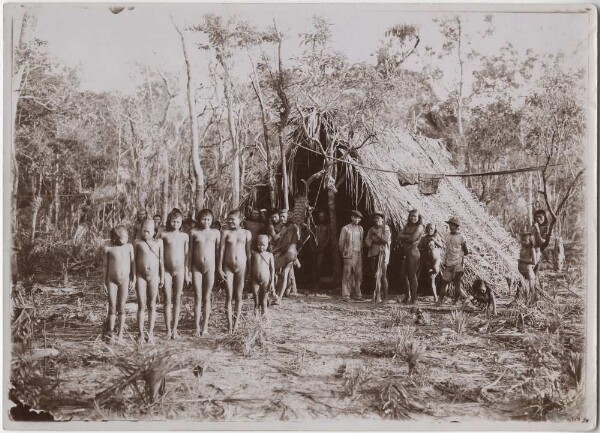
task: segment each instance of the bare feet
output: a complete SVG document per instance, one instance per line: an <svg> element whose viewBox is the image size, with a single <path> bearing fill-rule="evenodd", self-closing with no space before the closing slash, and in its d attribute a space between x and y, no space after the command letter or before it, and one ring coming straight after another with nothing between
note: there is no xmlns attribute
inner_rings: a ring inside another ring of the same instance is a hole
<svg viewBox="0 0 600 433"><path fill-rule="evenodd" d="M149 333L148 336L148 343L152 345L155 345L155 342L153 333Z"/></svg>
<svg viewBox="0 0 600 433"><path fill-rule="evenodd" d="M203 328L201 334L201 336L205 336L209 335L208 329L207 328Z"/></svg>
<svg viewBox="0 0 600 433"><path fill-rule="evenodd" d="M169 330L168 329L165 335L165 339L169 340L170 339L172 338L172 332Z"/></svg>
<svg viewBox="0 0 600 433"><path fill-rule="evenodd" d="M194 335L196 337L200 337L202 336L202 332L201 332L200 328L196 328Z"/></svg>
<svg viewBox="0 0 600 433"><path fill-rule="evenodd" d="M177 329L174 329L172 333L171 339L176 340L178 339L179 335Z"/></svg>

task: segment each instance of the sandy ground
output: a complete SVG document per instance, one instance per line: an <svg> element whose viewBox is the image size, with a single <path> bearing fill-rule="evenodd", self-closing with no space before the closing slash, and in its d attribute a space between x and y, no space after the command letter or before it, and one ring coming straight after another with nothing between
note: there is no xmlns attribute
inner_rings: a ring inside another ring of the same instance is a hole
<svg viewBox="0 0 600 433"><path fill-rule="evenodd" d="M102 341L101 335L106 306L103 295L95 290L73 283L68 290L53 289L49 283L36 292L43 305L43 316L37 326L35 347L57 349L43 361L45 375L59 378L59 385L44 403L56 418L77 420L130 419L224 420L245 421L382 419L391 416L445 421L531 419L531 410L515 410L514 402L531 395L530 386L539 379L532 371L532 339L543 341L546 324L524 320L525 326L519 325L518 314L501 300L496 317L489 321L484 312L467 313L466 329L457 335L451 311L457 309L449 305L436 308L428 297L419 303L420 312L393 301L377 305L370 302L341 302L337 297L307 294L285 299L283 304L270 309L265 323L266 341L264 348L256 346L251 354L243 355L239 338L252 330L247 328L232 338L225 336L226 323L222 293L214 297L209 337L193 338L192 295L186 290L180 340L166 341L161 305L158 316L155 347L160 353L172 348L176 351L177 365L166 377L165 394L154 404L143 404L135 400L129 387L122 392L121 404L96 404L93 399L97 394L123 378L123 374L115 365L115 353L126 352L136 346L129 334L125 348L115 345L112 353ZM560 348L583 351L582 316L565 314L560 327L566 332L552 334ZM409 375L408 360L393 349L406 333L418 348L416 367ZM548 361L537 374L548 380L561 376L561 368ZM135 303L131 293L127 321L129 333L135 329ZM405 395L391 402L385 386L396 383ZM252 301L247 299L244 304L244 317L251 315Z"/></svg>

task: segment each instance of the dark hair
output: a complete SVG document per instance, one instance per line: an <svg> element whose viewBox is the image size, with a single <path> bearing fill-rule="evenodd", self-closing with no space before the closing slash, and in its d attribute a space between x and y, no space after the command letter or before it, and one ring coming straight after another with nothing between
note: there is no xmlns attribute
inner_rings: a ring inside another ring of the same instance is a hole
<svg viewBox="0 0 600 433"><path fill-rule="evenodd" d="M213 212L209 209L205 209L207 208L203 209L198 213L198 220L205 216L210 216L214 221L214 216Z"/></svg>
<svg viewBox="0 0 600 433"><path fill-rule="evenodd" d="M228 212L227 216L230 217L234 216L240 218L241 220L241 213L237 210L233 210L229 212Z"/></svg>
<svg viewBox="0 0 600 433"><path fill-rule="evenodd" d="M173 231L174 229L172 226L172 219L179 217L181 218L183 223L183 215L182 213L179 209L175 208L168 214L167 219L167 221L166 226L168 231Z"/></svg>
<svg viewBox="0 0 600 433"><path fill-rule="evenodd" d="M545 221L543 222L548 222L548 219L546 211L542 209L539 209L535 211L533 215L534 218L539 215L543 215Z"/></svg>
<svg viewBox="0 0 600 433"><path fill-rule="evenodd" d="M155 218L160 218L162 221L162 216L158 214L156 214L153 216L153 220Z"/></svg>
<svg viewBox="0 0 600 433"><path fill-rule="evenodd" d="M118 239L122 233L128 234L126 229L123 225L119 225L114 227L113 227L110 232L110 238L112 243L117 243Z"/></svg>

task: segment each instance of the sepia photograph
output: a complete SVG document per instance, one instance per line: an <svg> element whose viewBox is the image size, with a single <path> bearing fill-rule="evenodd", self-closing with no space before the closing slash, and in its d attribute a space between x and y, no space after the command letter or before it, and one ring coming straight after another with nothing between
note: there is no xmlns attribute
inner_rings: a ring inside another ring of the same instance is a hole
<svg viewBox="0 0 600 433"><path fill-rule="evenodd" d="M206 429L436 430L465 429L589 431L597 426L597 9L592 4L547 5L355 3L43 3L4 3L3 164L3 424L9 429Z"/></svg>

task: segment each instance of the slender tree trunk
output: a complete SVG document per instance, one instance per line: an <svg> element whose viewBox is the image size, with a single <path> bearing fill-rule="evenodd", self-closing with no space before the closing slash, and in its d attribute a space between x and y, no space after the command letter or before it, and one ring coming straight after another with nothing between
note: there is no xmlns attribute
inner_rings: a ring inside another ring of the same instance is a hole
<svg viewBox="0 0 600 433"><path fill-rule="evenodd" d="M60 203L59 184L59 165L57 161L56 166L56 174L54 180L54 207L55 227L58 228L59 226L59 221L61 202Z"/></svg>
<svg viewBox="0 0 600 433"><path fill-rule="evenodd" d="M527 210L528 216L529 226L533 226L533 174L530 172L531 173L527 174L528 178L528 197Z"/></svg>
<svg viewBox="0 0 600 433"><path fill-rule="evenodd" d="M336 194L334 189L328 186L327 191L327 200L332 244L333 266L333 272L334 282L337 283L341 280L341 266L340 255L337 246L337 236L338 238L336 207ZM330 166L328 175L335 179L335 166Z"/></svg>
<svg viewBox="0 0 600 433"><path fill-rule="evenodd" d="M161 213L163 221L165 221L170 208L169 203L169 186L169 163L168 152L163 148L162 163L163 178L162 183L162 206Z"/></svg>
<svg viewBox="0 0 600 433"><path fill-rule="evenodd" d="M224 94L227 110L227 120L233 153L232 164L232 206L237 209L240 201L240 154L239 143L234 122L233 113L231 89L231 85L228 69L224 62L221 62L224 72L224 77L223 81L224 89Z"/></svg>
<svg viewBox="0 0 600 433"><path fill-rule="evenodd" d="M277 29L276 24L274 20L274 27L278 36L277 40L278 44L277 48L278 56L278 68L275 89L281 102L280 120L277 126L278 128L278 141L281 158L282 186L283 202L283 207L289 210L289 180L287 170L287 162L285 148L284 132L288 121L290 110L290 106L289 101L285 92L285 79L284 75L281 51L282 51L282 38Z"/></svg>
<svg viewBox="0 0 600 433"><path fill-rule="evenodd" d="M39 211L41 207L42 203L41 190L42 177L40 173L38 179L38 183L36 187L35 180L32 184L32 190L36 191L32 203L32 210L31 237L30 239L32 244L35 241L37 222Z"/></svg>
<svg viewBox="0 0 600 433"><path fill-rule="evenodd" d="M195 210L199 212L203 208L204 202L205 179L203 170L201 164L200 150L199 133L196 119L198 117L193 94L194 89L191 69L185 39L182 32L171 18L174 26L180 37L181 41L183 54L186 67L187 81L187 98L192 140L192 157L195 176Z"/></svg>

